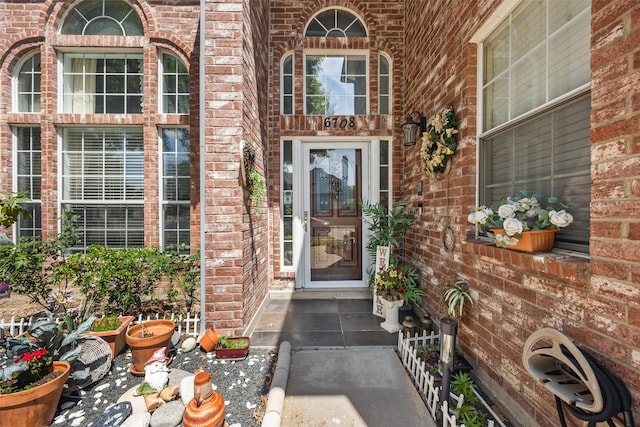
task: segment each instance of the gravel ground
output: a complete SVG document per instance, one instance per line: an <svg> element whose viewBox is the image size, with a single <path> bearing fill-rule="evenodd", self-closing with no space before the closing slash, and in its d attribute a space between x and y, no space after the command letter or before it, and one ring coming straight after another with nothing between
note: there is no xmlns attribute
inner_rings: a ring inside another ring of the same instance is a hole
<svg viewBox="0 0 640 427"><path fill-rule="evenodd" d="M214 388L222 394L226 405L226 421L230 427L242 427L259 426L271 379L277 360L277 353L266 349L251 348L246 359L241 361L216 360L214 353L205 353L197 347L194 351L185 354L179 349L168 368L194 372L199 366L211 373ZM77 426L88 427L93 425L104 413L107 408L115 403L128 390L139 385L143 378L134 376L127 371L132 359L130 351L126 350L113 360L110 372L100 380L79 392L79 396L63 397L60 402L56 416L51 426Z"/></svg>

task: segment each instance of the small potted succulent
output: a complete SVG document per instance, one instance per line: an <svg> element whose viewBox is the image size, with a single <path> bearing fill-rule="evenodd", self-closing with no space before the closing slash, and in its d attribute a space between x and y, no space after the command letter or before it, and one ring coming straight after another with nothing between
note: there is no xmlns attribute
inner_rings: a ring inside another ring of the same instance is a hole
<svg viewBox="0 0 640 427"><path fill-rule="evenodd" d="M223 359L234 359L245 358L248 354L250 343L250 338L245 336L232 338L233 337L220 336L216 345L215 350L216 358Z"/></svg>

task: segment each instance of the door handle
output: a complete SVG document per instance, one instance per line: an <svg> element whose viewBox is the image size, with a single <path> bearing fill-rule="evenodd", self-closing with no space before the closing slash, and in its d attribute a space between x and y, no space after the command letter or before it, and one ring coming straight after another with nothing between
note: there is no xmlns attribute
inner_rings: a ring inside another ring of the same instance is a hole
<svg viewBox="0 0 640 427"><path fill-rule="evenodd" d="M304 211L303 220L303 228L305 232L307 232L308 216L308 211Z"/></svg>

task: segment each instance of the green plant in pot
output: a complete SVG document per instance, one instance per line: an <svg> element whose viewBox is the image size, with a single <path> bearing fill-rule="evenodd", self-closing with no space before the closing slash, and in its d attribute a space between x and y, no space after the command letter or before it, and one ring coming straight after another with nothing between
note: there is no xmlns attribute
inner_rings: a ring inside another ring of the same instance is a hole
<svg viewBox="0 0 640 427"><path fill-rule="evenodd" d="M234 338L226 336L220 336L215 347L215 353L217 358L225 359L234 358L244 358L248 353L250 342L250 337L236 337Z"/></svg>
<svg viewBox="0 0 640 427"><path fill-rule="evenodd" d="M465 306L465 302L468 302L468 304L473 305L473 299L470 293L468 282L461 279L448 279L443 284L443 301L446 307L447 313L451 318L461 318Z"/></svg>
<svg viewBox="0 0 640 427"><path fill-rule="evenodd" d="M17 337L4 339L2 344L5 348L1 365L5 366L0 373L0 419L8 425L49 425L52 420L65 383L83 380L90 375L89 368L74 363L82 353L83 349L79 341L82 334L89 330L95 318L90 318L80 324L73 330L68 330L54 320L52 312L46 312L44 317L34 322L25 333Z"/></svg>

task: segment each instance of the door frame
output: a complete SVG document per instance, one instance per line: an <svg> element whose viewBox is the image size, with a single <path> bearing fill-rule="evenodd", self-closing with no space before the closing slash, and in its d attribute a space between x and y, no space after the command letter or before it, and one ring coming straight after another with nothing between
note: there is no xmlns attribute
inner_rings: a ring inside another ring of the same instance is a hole
<svg viewBox="0 0 640 427"><path fill-rule="evenodd" d="M311 281L310 237L310 233L304 230L304 211L309 212L310 200L308 165L309 151L313 149L330 148L349 148L360 149L362 154L362 198L375 202L378 197L378 188L377 169L374 164L378 151L377 139L369 138L365 139L353 138L327 139L305 138L294 145L294 160L301 167L294 167L294 170L299 171L295 179L297 183L293 199L299 203L294 203L294 215L299 220L295 221L294 236L298 235L301 243L300 247L302 251L296 271L296 288L316 289L321 288L341 289L352 288L368 288L367 276L370 260L365 248L369 233L363 221L361 246L362 250L362 280L334 281Z"/></svg>

